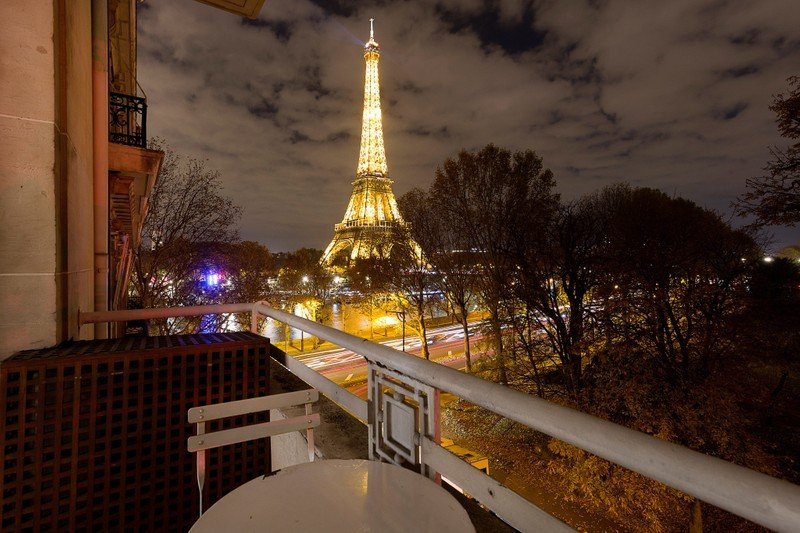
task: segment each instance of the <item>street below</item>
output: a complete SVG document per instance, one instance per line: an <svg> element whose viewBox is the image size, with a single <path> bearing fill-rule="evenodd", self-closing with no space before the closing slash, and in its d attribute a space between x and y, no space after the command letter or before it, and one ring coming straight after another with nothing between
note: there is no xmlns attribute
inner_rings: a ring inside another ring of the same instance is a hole
<svg viewBox="0 0 800 533"><path fill-rule="evenodd" d="M479 442L464 443L458 441L443 428L442 437L451 439L456 444L485 456L489 459L491 477L502 483L550 514L566 519L579 530L600 529L607 531L625 531L624 526L587 512L576 504L566 501L548 489L546 485L532 483L517 473L503 469L501 460L489 449L481 449ZM317 351L290 353L295 358L363 399L367 399L368 389L367 377L368 365L363 357L347 349L323 347ZM464 350L463 329L460 324L448 325L428 329L428 343L431 361L462 371L466 371L466 359ZM417 336L405 339L394 337L374 341L400 351L404 343L406 354L421 356L421 344ZM470 325L470 342L473 364L486 355L486 345L477 320ZM440 397L442 412L446 410L448 405L457 400L455 396L443 392Z"/></svg>

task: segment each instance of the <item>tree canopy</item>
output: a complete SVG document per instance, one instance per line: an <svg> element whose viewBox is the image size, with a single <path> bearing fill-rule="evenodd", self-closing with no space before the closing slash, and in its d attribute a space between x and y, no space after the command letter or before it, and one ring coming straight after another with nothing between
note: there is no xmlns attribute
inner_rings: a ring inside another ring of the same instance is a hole
<svg viewBox="0 0 800 533"><path fill-rule="evenodd" d="M250 301L267 292L265 273L269 268L269 250L256 243L240 243L236 226L242 211L223 191L221 174L207 167L207 161L181 157L162 140L157 139L150 144L165 152L165 159L149 201L148 213L143 226L141 245L134 253L132 287L133 298L145 308L193 305L231 301ZM161 334L219 329L226 317L221 317L216 323L190 318L171 321L152 321Z"/></svg>
<svg viewBox="0 0 800 533"><path fill-rule="evenodd" d="M766 175L748 179L746 183L747 190L734 205L741 216L754 216L758 225L779 225L794 226L800 222L800 77L794 76L788 79L789 89L786 94L778 94L769 109L775 113L779 132L786 139L792 141L786 148L775 147L769 148L772 158L765 167Z"/></svg>

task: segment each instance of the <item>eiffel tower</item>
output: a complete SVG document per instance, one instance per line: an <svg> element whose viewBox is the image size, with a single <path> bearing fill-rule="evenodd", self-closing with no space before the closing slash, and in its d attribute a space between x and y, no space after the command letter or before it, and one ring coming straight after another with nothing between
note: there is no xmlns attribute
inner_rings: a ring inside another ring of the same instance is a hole
<svg viewBox="0 0 800 533"><path fill-rule="evenodd" d="M389 180L383 139L378 68L380 53L379 44L374 40L373 19L370 19L370 38L365 47L364 56L366 64L363 117L360 152L352 194L342 222L335 225L333 238L321 258L321 263L326 266L344 267L355 259L373 256L388 257L393 236L397 230L406 228L391 187L393 182Z"/></svg>

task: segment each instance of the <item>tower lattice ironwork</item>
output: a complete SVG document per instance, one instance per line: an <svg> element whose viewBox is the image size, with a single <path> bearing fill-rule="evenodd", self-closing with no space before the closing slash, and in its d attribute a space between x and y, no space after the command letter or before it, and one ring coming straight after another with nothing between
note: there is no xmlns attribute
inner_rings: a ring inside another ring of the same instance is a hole
<svg viewBox="0 0 800 533"><path fill-rule="evenodd" d="M375 256L388 256L397 230L406 228L391 187L393 182L389 179L383 137L378 67L380 52L379 44L374 40L373 21L370 18L370 40L365 44L364 55L366 64L363 117L360 151L355 181L352 182L353 191L342 222L335 225L334 237L326 249L321 260L323 264L344 266L354 259Z"/></svg>

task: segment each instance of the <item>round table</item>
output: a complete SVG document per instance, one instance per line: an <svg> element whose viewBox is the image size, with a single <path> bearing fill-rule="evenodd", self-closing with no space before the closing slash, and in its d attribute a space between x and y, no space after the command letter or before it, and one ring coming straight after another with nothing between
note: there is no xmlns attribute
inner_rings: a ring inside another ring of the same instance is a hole
<svg viewBox="0 0 800 533"><path fill-rule="evenodd" d="M475 531L466 512L452 495L426 477L395 465L367 460L322 460L288 467L270 476L256 478L232 491L214 504L192 527L191 532L288 531L314 532L318 531L407 532L411 531L462 532Z"/></svg>

